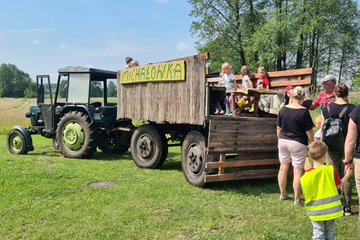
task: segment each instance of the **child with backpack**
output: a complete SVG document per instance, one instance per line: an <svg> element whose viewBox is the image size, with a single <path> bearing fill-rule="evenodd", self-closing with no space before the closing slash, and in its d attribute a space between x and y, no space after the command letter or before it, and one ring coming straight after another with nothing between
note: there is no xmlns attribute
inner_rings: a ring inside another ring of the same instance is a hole
<svg viewBox="0 0 360 240"><path fill-rule="evenodd" d="M348 87L344 84L340 84L335 88L335 92L334 92L336 100L328 105L322 109L322 113L323 117L321 131L322 140L329 148L326 161L327 165L332 165L336 170L339 173L340 177L344 177L344 171L345 167L343 162L344 156L344 143L346 138L349 121L349 115L355 107L355 105L347 103L346 100L348 96ZM344 194L344 198L343 209L345 216L351 216L351 209L350 204L352 191L351 180L349 179L345 185L343 190Z"/></svg>

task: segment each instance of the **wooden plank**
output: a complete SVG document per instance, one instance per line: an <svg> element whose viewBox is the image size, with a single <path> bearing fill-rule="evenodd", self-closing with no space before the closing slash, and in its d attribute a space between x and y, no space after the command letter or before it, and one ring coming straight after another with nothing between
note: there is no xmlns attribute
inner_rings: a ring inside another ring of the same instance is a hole
<svg viewBox="0 0 360 240"><path fill-rule="evenodd" d="M208 182L214 182L223 181L234 180L235 178L234 179L235 174L233 173L227 173L229 174L213 175L207 175L205 176L205 180L203 181Z"/></svg>
<svg viewBox="0 0 360 240"><path fill-rule="evenodd" d="M270 165L279 165L279 160L277 159L267 159L263 160L246 160L236 161L218 162L210 162L206 163L206 168L219 168L234 167L251 166Z"/></svg>
<svg viewBox="0 0 360 240"><path fill-rule="evenodd" d="M260 118L240 118L246 120L250 119L254 119L254 121L254 122L248 121L239 121L235 122L225 121L215 121L213 120L211 125L209 129L211 132L218 133L254 133L252 134L259 133L276 133L276 118L273 119L269 118L264 118L265 121L255 121L259 119Z"/></svg>
<svg viewBox="0 0 360 240"><path fill-rule="evenodd" d="M153 64L164 63L176 61L186 60L199 59L209 60L210 58L210 54L208 53L201 53L201 54L189 56L175 59L153 63ZM205 68L205 65L204 66Z"/></svg>
<svg viewBox="0 0 360 240"><path fill-rule="evenodd" d="M277 177L279 169L257 169L256 170L252 170L240 171L234 172L234 180L249 179L269 178L273 177Z"/></svg>
<svg viewBox="0 0 360 240"><path fill-rule="evenodd" d="M210 74L210 67L206 67L205 70L205 74Z"/></svg>
<svg viewBox="0 0 360 240"><path fill-rule="evenodd" d="M268 77L271 82L271 78L276 78L291 77L296 76L298 77L297 80L301 80L301 76L306 75L311 75L312 73L312 68L307 68L303 69L299 69L283 71L272 72L268 72ZM250 78L253 83L255 82L256 84L257 79L260 77L258 73L254 73L256 74L251 74ZM208 78L208 81L212 83L216 83L220 78L221 77L214 77L212 78ZM235 75L235 80L238 81L242 80L243 76L241 75Z"/></svg>
<svg viewBox="0 0 360 240"><path fill-rule="evenodd" d="M241 134L234 132L226 133L212 132L209 138L211 142L228 142L237 141L237 142L250 140L255 141L269 141L277 138L277 137L275 130L274 132L263 133L263 132L256 134Z"/></svg>
<svg viewBox="0 0 360 240"><path fill-rule="evenodd" d="M214 154L233 153L240 153L247 152L251 153L262 152L272 152L270 151L276 152L278 149L276 144L271 144L274 146L260 146L256 147L256 150L254 150L254 145L249 145L241 147L227 146L228 147L214 146L210 146L208 149L209 154Z"/></svg>
<svg viewBox="0 0 360 240"><path fill-rule="evenodd" d="M267 159L277 159L278 157L278 153L276 150L275 152L271 152L255 153L240 153L234 156L233 155L233 160L237 161L240 160L250 160Z"/></svg>
<svg viewBox="0 0 360 240"><path fill-rule="evenodd" d="M312 73L312 68L307 68L303 69L299 69L282 71L270 72L268 72L268 78L283 77L288 77L302 75L311 75ZM250 78L252 79L256 79L260 77L258 73L253 73L255 74L251 74ZM241 75L235 75L235 79L240 80L244 77Z"/></svg>
<svg viewBox="0 0 360 240"><path fill-rule="evenodd" d="M225 163L225 154L220 154L220 158L219 162L224 163ZM224 174L224 170L226 170L222 167L219 167L218 172L218 174Z"/></svg>
<svg viewBox="0 0 360 240"><path fill-rule="evenodd" d="M311 79L307 79L305 80L286 81L282 81L274 82L270 82L270 87L285 87L290 85L294 86L303 85L310 85L311 83Z"/></svg>

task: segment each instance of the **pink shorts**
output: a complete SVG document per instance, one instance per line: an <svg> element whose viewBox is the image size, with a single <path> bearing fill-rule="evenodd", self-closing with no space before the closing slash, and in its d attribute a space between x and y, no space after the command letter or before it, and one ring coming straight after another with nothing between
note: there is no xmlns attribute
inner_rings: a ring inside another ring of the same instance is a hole
<svg viewBox="0 0 360 240"><path fill-rule="evenodd" d="M283 139L279 139L278 143L279 157L280 163L292 163L292 166L297 169L303 169L304 167L305 161L307 154L307 145L305 145L296 141Z"/></svg>

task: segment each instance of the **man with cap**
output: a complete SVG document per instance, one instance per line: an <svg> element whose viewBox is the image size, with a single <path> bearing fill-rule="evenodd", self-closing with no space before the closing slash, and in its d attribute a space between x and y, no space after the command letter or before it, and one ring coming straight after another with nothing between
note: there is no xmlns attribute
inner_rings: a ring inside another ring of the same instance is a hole
<svg viewBox="0 0 360 240"><path fill-rule="evenodd" d="M325 90L321 92L317 98L315 100L310 107L310 110L313 110L320 106L321 111L322 113L322 108L326 106L335 101L335 98L334 91L336 83L336 79L334 75L330 74L332 75L326 75L322 80L322 84Z"/></svg>

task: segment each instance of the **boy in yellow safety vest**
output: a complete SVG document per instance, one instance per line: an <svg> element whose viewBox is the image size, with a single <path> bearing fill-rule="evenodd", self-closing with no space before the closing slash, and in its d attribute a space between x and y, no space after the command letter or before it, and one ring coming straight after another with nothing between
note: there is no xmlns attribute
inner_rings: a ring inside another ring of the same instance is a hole
<svg viewBox="0 0 360 240"><path fill-rule="evenodd" d="M327 145L321 141L313 141L309 146L309 154L314 163L314 166L308 169L300 179L303 192L305 199L305 206L313 225L313 239L335 239L335 234L334 227L336 218L343 216L342 205L338 193L338 189L340 189L353 174L353 169L348 169L345 175L341 180L333 166L323 164L326 163L326 157L328 149Z"/></svg>

